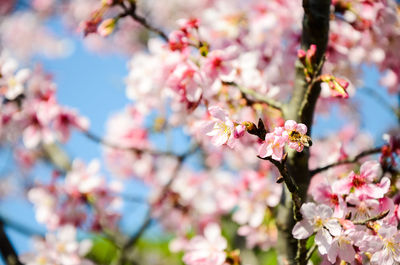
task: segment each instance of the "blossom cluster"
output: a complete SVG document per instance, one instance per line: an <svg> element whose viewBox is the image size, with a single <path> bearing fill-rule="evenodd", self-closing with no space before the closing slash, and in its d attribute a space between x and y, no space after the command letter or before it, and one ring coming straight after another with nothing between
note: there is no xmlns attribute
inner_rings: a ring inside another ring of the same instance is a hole
<svg viewBox="0 0 400 265"><path fill-rule="evenodd" d="M0 114L0 139L11 142L16 142L20 136L22 136L24 147L30 149L34 149L38 147L42 144L50 144L59 141L65 142L69 139L71 129L74 128L83 131L88 129L89 123L87 119L79 115L76 110L59 105L56 99L56 87L49 75L44 74L40 67L30 70L26 68L18 69L18 62L3 51L0 61L0 80L1 90L0 95L1 99L0 106L3 111Z"/></svg>
<svg viewBox="0 0 400 265"><path fill-rule="evenodd" d="M302 220L297 223L293 229L293 236L298 239L305 239L315 234L314 242L318 247L319 252L331 263L336 263L337 259L345 261L349 263L356 262L363 264L366 260L370 260L371 264L394 264L400 260L399 252L400 248L399 234L397 227L399 221L398 208L395 199L388 196L390 181L386 176L382 176L380 164L375 161L368 161L362 164L359 173L353 171L344 178L337 179L330 183L323 182L313 187L312 194L314 199L318 204L312 202L303 204L301 208Z"/></svg>
<svg viewBox="0 0 400 265"><path fill-rule="evenodd" d="M275 127L274 131L265 135L265 140L259 148L259 156L263 158L270 157L275 160L281 161L284 153L284 148L286 144L292 149L297 150L295 151L300 152L303 150L304 146L309 147L312 143L310 137L306 135L307 131L307 127L301 123L297 123L293 120L289 120L285 122L284 127Z"/></svg>
<svg viewBox="0 0 400 265"><path fill-rule="evenodd" d="M26 253L21 256L21 260L24 264L31 265L35 265L39 264L46 265L90 265L95 263L83 257L90 251L92 244L90 240L84 240L80 242L77 241L77 232L74 226L70 225L60 227L60 230L56 233L48 233L45 238L40 238L38 237L34 239L34 248L35 252Z"/></svg>
<svg viewBox="0 0 400 265"><path fill-rule="evenodd" d="M79 160L75 160L72 164L72 168L66 175L64 179L59 179L56 174L50 184L37 185L28 191L28 199L33 203L35 210L37 221L46 225L47 228L53 230L66 225L72 225L75 227L87 227L93 231L100 231L105 228L110 229L115 229L120 215L118 211L121 201L117 195L121 189L118 183L108 184L105 178L99 174L99 161L93 161L87 166Z"/></svg>

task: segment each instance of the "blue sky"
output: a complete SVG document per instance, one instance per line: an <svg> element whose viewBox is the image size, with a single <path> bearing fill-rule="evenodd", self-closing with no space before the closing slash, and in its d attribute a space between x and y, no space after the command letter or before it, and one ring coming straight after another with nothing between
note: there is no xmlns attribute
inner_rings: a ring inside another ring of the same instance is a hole
<svg viewBox="0 0 400 265"><path fill-rule="evenodd" d="M110 114L122 109L129 102L125 96L125 90L124 79L128 72L127 67L128 57L114 54L102 55L90 53L86 50L78 37L69 36L56 20L49 25L56 33L72 38L75 48L73 53L68 58L50 59L38 56L35 60L42 63L45 69L54 75L54 79L58 86L58 98L61 104L67 105L76 108L91 120L91 130L101 136L105 129L105 123ZM362 92L358 92L362 109L362 117L368 118L368 122L363 123L363 129L372 132L374 137L379 139L381 134L387 129L390 124L395 124L395 117L377 103L374 99ZM40 232L44 232L44 227L35 223L32 207L27 203L15 197L0 203L0 212L1 216ZM101 158L101 148L97 143L93 143L85 137L78 133L74 133L66 148L71 157L79 157L86 161L96 158ZM317 126L314 130L316 136L320 136L326 134L334 128L340 127L343 123L334 111L328 118L318 118ZM133 232L132 228L142 219L138 216L143 215L145 205L128 205L125 211L133 212L124 221L124 226L128 231ZM11 228L6 229L19 252L24 252L30 249L30 242L27 237ZM369 87L374 87L378 85L378 72L373 68L365 68L365 80ZM140 185L130 183L127 190L141 191ZM394 104L397 98L381 93L384 98ZM34 172L38 175L48 173L47 168L39 168ZM145 192L140 193L145 197Z"/></svg>

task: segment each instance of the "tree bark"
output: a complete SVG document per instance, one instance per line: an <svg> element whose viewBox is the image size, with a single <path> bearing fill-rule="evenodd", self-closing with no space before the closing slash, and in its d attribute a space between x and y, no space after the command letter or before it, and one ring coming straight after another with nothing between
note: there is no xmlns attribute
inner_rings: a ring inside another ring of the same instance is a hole
<svg viewBox="0 0 400 265"><path fill-rule="evenodd" d="M303 0L304 15L303 20L303 27L301 43L302 50L306 50L313 44L317 45L316 60L316 64L319 65L325 53L328 41L331 0ZM305 247L305 240L299 241L293 239L291 232L296 221L293 212L293 205L291 195L286 188L281 199L281 203L278 208L277 219L277 224L279 232L279 237L277 249L280 264L306 264L305 258L307 254ZM295 65L296 69L295 85L292 97L288 104L284 106L283 111L285 120L291 119L306 125L308 129L307 135L311 135L311 132L315 106L319 96L321 88L319 83L315 83L308 92L308 83L306 82L302 64L298 60ZM288 150L287 167L289 173L294 179L299 189L299 195L304 203L306 199L307 191L310 181L310 173L308 165L309 155L309 151L307 147L301 153L294 150ZM302 248L304 250L298 253L298 248Z"/></svg>

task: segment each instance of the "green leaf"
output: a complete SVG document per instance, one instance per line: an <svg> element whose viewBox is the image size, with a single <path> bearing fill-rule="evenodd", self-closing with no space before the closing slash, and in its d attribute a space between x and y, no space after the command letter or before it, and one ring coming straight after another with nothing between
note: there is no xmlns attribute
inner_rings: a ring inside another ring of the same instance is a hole
<svg viewBox="0 0 400 265"><path fill-rule="evenodd" d="M101 237L97 237L93 239L92 238L93 246L91 250L85 257L91 260L96 264L107 265L111 264L113 260L117 257L119 249L109 240Z"/></svg>
<svg viewBox="0 0 400 265"><path fill-rule="evenodd" d="M267 251L262 251L258 254L259 260L260 261L259 264L276 265L278 264L278 258L277 253L275 249L271 249Z"/></svg>

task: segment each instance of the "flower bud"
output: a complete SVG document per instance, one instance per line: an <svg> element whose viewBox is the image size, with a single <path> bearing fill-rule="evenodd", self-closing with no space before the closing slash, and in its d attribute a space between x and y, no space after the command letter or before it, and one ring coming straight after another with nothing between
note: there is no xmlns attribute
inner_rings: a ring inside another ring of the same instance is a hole
<svg viewBox="0 0 400 265"><path fill-rule="evenodd" d="M116 19L112 18L108 19L107 19L103 21L102 21L97 30L100 35L104 37L105 37L111 34L115 28L116 24Z"/></svg>

